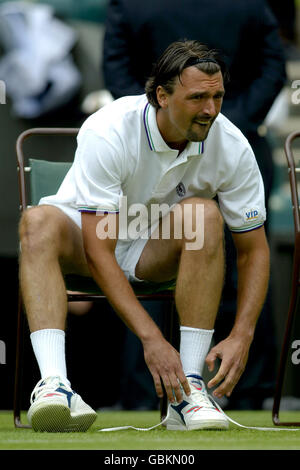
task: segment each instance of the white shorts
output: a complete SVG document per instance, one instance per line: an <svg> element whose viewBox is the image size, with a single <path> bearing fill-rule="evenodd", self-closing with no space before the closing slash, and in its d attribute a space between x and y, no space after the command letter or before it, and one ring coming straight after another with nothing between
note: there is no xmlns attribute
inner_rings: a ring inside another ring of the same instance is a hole
<svg viewBox="0 0 300 470"><path fill-rule="evenodd" d="M116 258L119 265L127 278L131 282L143 282L143 279L138 279L135 275L135 269L144 248L148 240L148 239L139 238L134 240L118 240L115 251ZM60 204L55 204L50 201L46 198L42 198L38 205L53 205L61 210L75 222L77 226L81 229L81 213L77 209L73 208L68 205ZM158 222L151 227L151 234L157 228Z"/></svg>

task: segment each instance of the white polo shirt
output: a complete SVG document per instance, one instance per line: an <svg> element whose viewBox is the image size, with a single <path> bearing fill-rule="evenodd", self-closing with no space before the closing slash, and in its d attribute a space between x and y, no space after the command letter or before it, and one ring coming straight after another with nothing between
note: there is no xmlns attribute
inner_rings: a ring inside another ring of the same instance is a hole
<svg viewBox="0 0 300 470"><path fill-rule="evenodd" d="M207 139L203 142L190 142L178 157L178 151L170 148L162 138L157 125L155 108L149 104L145 95L121 98L106 106L89 117L82 126L78 135L78 145L73 164L56 195L43 198L39 204L53 204L63 209L80 226L80 212L85 211L94 212L98 211L119 212L125 197L128 210L134 204L142 205L150 211L151 205L165 203L171 206L185 198L192 196L211 199L217 196L220 209L226 223L232 232L245 232L263 225L266 217L265 211L263 182L252 150L247 140L237 128L224 116L220 113L210 129Z"/></svg>

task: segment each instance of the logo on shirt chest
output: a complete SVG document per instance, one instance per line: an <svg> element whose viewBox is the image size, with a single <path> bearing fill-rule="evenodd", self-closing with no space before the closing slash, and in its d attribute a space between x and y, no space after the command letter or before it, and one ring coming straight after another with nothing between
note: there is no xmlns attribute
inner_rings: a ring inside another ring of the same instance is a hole
<svg viewBox="0 0 300 470"><path fill-rule="evenodd" d="M181 197L185 196L186 192L186 189L183 183L181 181L176 187L176 191L179 197Z"/></svg>

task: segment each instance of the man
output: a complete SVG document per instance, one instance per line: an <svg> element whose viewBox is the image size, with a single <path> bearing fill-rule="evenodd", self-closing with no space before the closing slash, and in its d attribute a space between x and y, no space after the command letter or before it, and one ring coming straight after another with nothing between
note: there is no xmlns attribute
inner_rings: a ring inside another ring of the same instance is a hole
<svg viewBox="0 0 300 470"><path fill-rule="evenodd" d="M152 65L170 43L183 38L196 39L223 53L228 67L230 79L226 87L226 92L222 107L222 113L241 130L248 140L253 150L264 181L266 210L268 214L270 196L273 184L274 165L269 139L262 135L260 130L266 116L286 80L284 54L276 20L265 0L240 0L235 2L231 0L186 0L183 4L182 0L154 0L143 4L138 0L109 0L107 9L103 50L103 74L106 87L115 98L143 93L145 83L151 72ZM223 400L229 409L261 409L264 400L272 395L275 382L275 368L274 359L276 349L270 292L257 325L256 333L245 373L229 400ZM227 271L220 309L215 328L215 340L221 340L226 327L230 328L235 317L236 303L236 271L235 250L230 233L226 228L225 233ZM127 385L129 398L125 401L120 400L124 407L133 407L137 400L142 401L148 391L149 396L148 403L151 408L154 401L147 385L136 389L136 398ZM137 385L147 383L148 373L144 372L145 381L140 379L143 363L141 352L140 368L127 370L135 380ZM268 220L264 227L268 235ZM136 344L136 357L140 352ZM132 353L133 345L127 353ZM128 337L133 338L129 331ZM226 316L225 326L223 320Z"/></svg>
<svg viewBox="0 0 300 470"><path fill-rule="evenodd" d="M35 389L28 415L34 429L46 431L89 428L96 415L70 387L67 377L64 353L64 330L67 307L63 273L76 273L94 278L124 322L141 340L147 365L152 375L157 395L162 396L164 385L169 401L168 429L227 429L228 421L209 399L201 376L205 361L212 372L217 358L221 360L221 366L208 384L217 398L231 394L245 367L256 324L266 293L269 269L269 252L263 227L265 216L263 183L252 150L240 131L220 113L224 92L224 66L218 55L196 40L171 43L158 62L146 86L146 95L121 98L86 119L78 135L78 147L73 165L56 195L43 198L39 206L26 211L20 224L21 254L20 277L33 346L43 378ZM180 355L164 338L160 330L136 298L130 282L167 282L176 280L175 301L180 320ZM229 336L209 350L223 285L224 267L223 228L224 220L232 232L238 254L239 288L236 321ZM219 207L213 199L217 195Z"/></svg>

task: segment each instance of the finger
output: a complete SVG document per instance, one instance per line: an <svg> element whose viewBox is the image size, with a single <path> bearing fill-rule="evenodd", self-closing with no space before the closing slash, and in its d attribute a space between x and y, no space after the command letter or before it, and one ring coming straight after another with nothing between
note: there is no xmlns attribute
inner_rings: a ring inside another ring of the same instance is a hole
<svg viewBox="0 0 300 470"><path fill-rule="evenodd" d="M217 357L217 353L212 350L211 350L209 354L207 356L205 360L206 365L207 363L208 369L211 373L214 370L215 366L215 361Z"/></svg>
<svg viewBox="0 0 300 470"><path fill-rule="evenodd" d="M229 367L225 366L226 365L222 362L220 367L217 373L207 384L208 388L211 388L217 385L223 380L224 380L229 370Z"/></svg>
<svg viewBox="0 0 300 470"><path fill-rule="evenodd" d="M243 371L242 367L237 366L233 368L232 368L227 375L224 381L218 388L214 390L213 394L217 397L221 397L221 396L225 395L228 397L230 396L234 388L238 382L241 376Z"/></svg>
<svg viewBox="0 0 300 470"><path fill-rule="evenodd" d="M229 375L228 375L222 384L214 390L213 395L217 397L218 398L220 398L225 395L228 397L230 396L238 380Z"/></svg>
<svg viewBox="0 0 300 470"><path fill-rule="evenodd" d="M183 398L179 380L175 374L172 374L170 377L170 382L172 389L173 398L179 403L181 403Z"/></svg>
<svg viewBox="0 0 300 470"><path fill-rule="evenodd" d="M180 375L179 374L177 375L180 382L186 395L188 396L192 393L191 392L190 388L189 383L185 375L184 374Z"/></svg>
<svg viewBox="0 0 300 470"><path fill-rule="evenodd" d="M160 398L162 398L164 394L163 389L160 378L159 374L152 372L152 375L156 392L157 396Z"/></svg>
<svg viewBox="0 0 300 470"><path fill-rule="evenodd" d="M163 382L165 390L167 396L169 401L172 403L176 402L175 401L175 398L173 392L173 388L171 384L168 376L161 376L161 378Z"/></svg>

